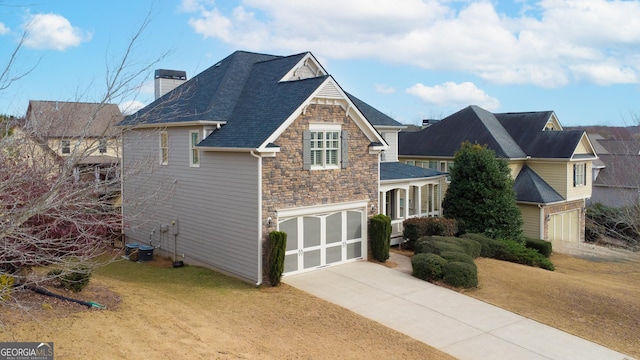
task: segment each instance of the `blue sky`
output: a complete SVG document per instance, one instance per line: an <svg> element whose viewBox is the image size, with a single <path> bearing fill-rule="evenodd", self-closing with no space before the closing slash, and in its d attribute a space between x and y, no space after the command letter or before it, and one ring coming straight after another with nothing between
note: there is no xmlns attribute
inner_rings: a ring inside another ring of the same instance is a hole
<svg viewBox="0 0 640 360"><path fill-rule="evenodd" d="M190 78L237 50L243 50L282 55L311 51L344 89L403 123L418 124L425 118L442 118L472 103L494 112L508 112L554 110L563 125L636 125L640 116L640 20L640 1L563 0L467 1L443 0L188 0L32 1L0 0L0 74L5 67L22 34L28 33L9 74L15 76L33 70L0 92L0 113L24 116L29 100L99 101L104 94L107 69L113 69L148 13L151 21L136 43L126 73L132 74L153 64L131 83L135 89L118 94L111 100L124 106L132 103L139 106L153 101L153 69L185 70Z"/></svg>

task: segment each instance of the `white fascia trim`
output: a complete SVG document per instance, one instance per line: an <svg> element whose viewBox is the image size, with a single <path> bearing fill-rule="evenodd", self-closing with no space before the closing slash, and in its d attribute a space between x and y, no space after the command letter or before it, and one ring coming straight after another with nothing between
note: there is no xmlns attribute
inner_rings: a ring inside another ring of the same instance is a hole
<svg viewBox="0 0 640 360"><path fill-rule="evenodd" d="M399 133L402 129L406 129L408 127L405 125L399 126L381 125L375 125L373 126L377 129L388 130L395 130Z"/></svg>
<svg viewBox="0 0 640 360"><path fill-rule="evenodd" d="M279 80L279 82L288 81L290 80L285 80L291 78L293 74L297 69L301 67L308 61L313 61L318 68L320 69L321 73L322 74L318 74L315 76L324 76L328 74L326 71L310 52L307 52L305 56L294 66Z"/></svg>
<svg viewBox="0 0 640 360"><path fill-rule="evenodd" d="M355 209L362 209L367 210L369 199L365 200L353 201L348 202L329 204L306 206L291 208L281 209L275 210L279 219L300 216L322 213L336 212L339 211Z"/></svg>
<svg viewBox="0 0 640 360"><path fill-rule="evenodd" d="M380 180L380 187L394 186L398 185L403 184L411 186L421 186L431 184L440 184L440 181L446 178L446 175L437 175L437 176L426 178L404 179Z"/></svg>
<svg viewBox="0 0 640 360"><path fill-rule="evenodd" d="M225 125L227 121L225 121L195 120L197 121L179 122L155 123L147 123L135 125L115 125L122 128L140 129L141 128L160 128L177 127L200 126L214 126L218 127Z"/></svg>
<svg viewBox="0 0 640 360"><path fill-rule="evenodd" d="M342 98L353 111L350 110L349 116L355 121L358 126L365 134L371 142L377 142L384 144L381 148L383 151L389 149L387 142L369 122L364 120L365 118L357 109L334 79L330 76L321 84L317 88L273 133L268 137L258 149L266 148L266 144L274 143L277 139L297 118L312 101L328 82L333 83L341 94ZM358 114L354 117L352 113Z"/></svg>

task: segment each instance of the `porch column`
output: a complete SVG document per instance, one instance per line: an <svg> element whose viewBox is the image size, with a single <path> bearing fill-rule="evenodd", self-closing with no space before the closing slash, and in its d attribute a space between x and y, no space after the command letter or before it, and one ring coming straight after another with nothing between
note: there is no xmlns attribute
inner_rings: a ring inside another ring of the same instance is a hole
<svg viewBox="0 0 640 360"><path fill-rule="evenodd" d="M379 193L379 205L378 214L379 214L383 214L389 216L389 214L386 214L386 193L387 192L383 191ZM373 215L377 215L377 214L373 214Z"/></svg>
<svg viewBox="0 0 640 360"><path fill-rule="evenodd" d="M415 204L414 206L416 210L416 215L419 216L422 214L421 205L421 187L419 186L415 187L414 186L414 191L415 195L414 198Z"/></svg>

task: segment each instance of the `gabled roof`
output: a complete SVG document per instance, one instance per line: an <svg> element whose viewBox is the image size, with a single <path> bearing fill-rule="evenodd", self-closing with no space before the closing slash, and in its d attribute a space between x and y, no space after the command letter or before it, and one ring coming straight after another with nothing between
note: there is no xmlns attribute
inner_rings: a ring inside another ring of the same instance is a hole
<svg viewBox="0 0 640 360"><path fill-rule="evenodd" d="M486 145L490 149L495 151L497 157L510 159L537 158L544 158L571 159L578 146L586 137L583 131L555 131L545 130L545 125L550 121L555 118L552 111L515 113L502 113L494 114L476 106L469 106L420 131L399 134L399 154L424 156L453 157L455 153L463 142L467 141L476 144Z"/></svg>
<svg viewBox="0 0 640 360"><path fill-rule="evenodd" d="M500 123L493 114L477 106L469 106L422 130L416 132L404 133L399 133L399 155L423 155L449 157L453 157L464 141L485 145L496 152L496 156L503 158L522 158L527 156Z"/></svg>
<svg viewBox="0 0 640 360"><path fill-rule="evenodd" d="M619 155L605 154L599 156L605 166L599 173L596 179L593 183L594 186L625 187L640 188L640 175L639 171L640 167L640 155Z"/></svg>
<svg viewBox="0 0 640 360"><path fill-rule="evenodd" d="M405 128L406 126L402 124L385 114L349 93L346 94L354 104L363 114L372 125L382 127L390 127Z"/></svg>
<svg viewBox="0 0 640 360"><path fill-rule="evenodd" d="M446 175L445 173L430 169L405 164L398 162L380 162L380 181L391 180L412 179L427 178Z"/></svg>
<svg viewBox="0 0 640 360"><path fill-rule="evenodd" d="M270 148L269 142L291 119L311 98L326 86L330 87L333 91L331 96L343 97L346 101L352 102L341 90L333 78L326 73L309 52L288 56L279 56L237 51L121 122L120 126L168 126L216 123L223 125L198 144L199 147L213 149L245 149ZM364 126L373 142L385 142L364 118Z"/></svg>
<svg viewBox="0 0 640 360"><path fill-rule="evenodd" d="M525 202L541 204L546 204L564 201L564 198L547 183L536 173L532 169L525 165L521 170L515 181L514 188L516 195L517 202Z"/></svg>
<svg viewBox="0 0 640 360"><path fill-rule="evenodd" d="M30 100L25 121L25 127L31 132L41 138L62 138L85 137L109 137L116 136L118 132L113 126L123 119L122 114L116 104L87 103L81 102L42 101Z"/></svg>

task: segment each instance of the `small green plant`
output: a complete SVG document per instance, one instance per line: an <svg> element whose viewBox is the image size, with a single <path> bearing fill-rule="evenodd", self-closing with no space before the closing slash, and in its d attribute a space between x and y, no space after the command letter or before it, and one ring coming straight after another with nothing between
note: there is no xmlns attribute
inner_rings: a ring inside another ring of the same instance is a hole
<svg viewBox="0 0 640 360"><path fill-rule="evenodd" d="M552 252L552 245L550 241L546 241L541 239L525 238L525 245L527 248L534 249L547 258L549 258Z"/></svg>
<svg viewBox="0 0 640 360"><path fill-rule="evenodd" d="M280 284L283 272L284 272L284 262L285 256L287 235L285 232L277 231L272 231L269 235L271 246L270 266L269 277L270 282L272 286L276 286Z"/></svg>
<svg viewBox="0 0 640 360"><path fill-rule="evenodd" d="M58 286L71 291L75 292L79 292L83 290L88 284L90 280L92 273L91 269L86 266L81 265L74 268L69 271L64 271L60 269L54 269L48 272L48 276L54 278L58 281Z"/></svg>
<svg viewBox="0 0 640 360"><path fill-rule="evenodd" d="M385 262L389 257L391 229L391 218L383 214L379 214L370 218L369 226L369 230L371 241L372 255L375 260L381 262Z"/></svg>
<svg viewBox="0 0 640 360"><path fill-rule="evenodd" d="M0 275L0 301L4 302L8 300L11 295L12 289L15 279L13 276L5 274L1 274L3 275Z"/></svg>
<svg viewBox="0 0 640 360"><path fill-rule="evenodd" d="M433 281L442 279L442 267L448 262L438 255L422 253L414 255L411 259L413 274L417 278L428 281Z"/></svg>
<svg viewBox="0 0 640 360"><path fill-rule="evenodd" d="M452 261L446 263L443 267L443 281L447 284L455 287L470 288L477 287L478 283L477 272L476 266L468 263Z"/></svg>
<svg viewBox="0 0 640 360"><path fill-rule="evenodd" d="M476 265L472 257L465 253L460 252L456 252L446 251L440 254L441 257L446 260L450 262L462 262L470 264L474 266L475 267Z"/></svg>

